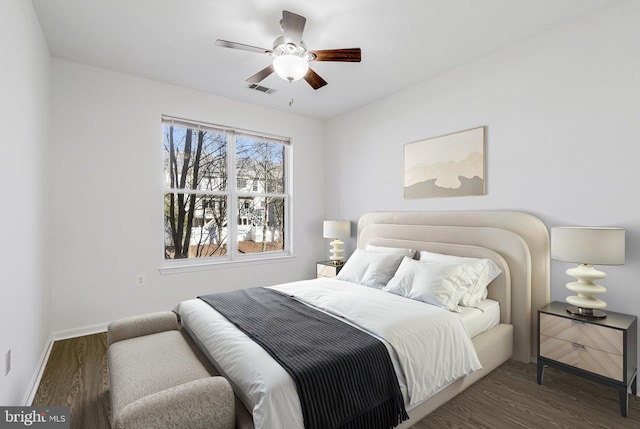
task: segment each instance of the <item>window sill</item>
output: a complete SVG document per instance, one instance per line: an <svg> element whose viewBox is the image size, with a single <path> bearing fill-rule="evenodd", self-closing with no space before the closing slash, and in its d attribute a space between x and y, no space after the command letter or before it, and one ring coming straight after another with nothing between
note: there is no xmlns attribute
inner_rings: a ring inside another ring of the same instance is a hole
<svg viewBox="0 0 640 429"><path fill-rule="evenodd" d="M289 262L295 260L295 255L287 253L286 254L268 255L263 255L256 257L247 257L234 260L226 259L222 261L183 261L171 263L164 263L159 269L160 275L171 274L176 274L193 272L211 270L232 268L245 267L251 265L263 265L268 264Z"/></svg>

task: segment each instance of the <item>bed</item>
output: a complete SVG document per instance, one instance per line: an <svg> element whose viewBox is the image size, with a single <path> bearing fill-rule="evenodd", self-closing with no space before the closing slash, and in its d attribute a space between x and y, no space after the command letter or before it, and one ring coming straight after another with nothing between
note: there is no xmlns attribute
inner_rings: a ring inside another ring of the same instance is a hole
<svg viewBox="0 0 640 429"><path fill-rule="evenodd" d="M519 212L390 212L365 214L358 220L357 247L360 251L368 248L389 249L414 249L417 260L423 252L489 260L499 268L500 274L490 283L483 305L494 303L493 311L500 314L493 323L487 322L490 329L480 327L468 336L474 354L457 377L425 387L403 376L403 372L421 371L422 367L403 368L404 359L392 355L409 418L400 424L398 428L408 428L510 358L529 363L536 354L535 310L549 302L549 238L545 225L534 216ZM180 315L185 329L221 373L229 379L238 397L248 410L252 410L257 428L303 427L295 386L285 380L284 387L271 388L272 378L276 383L288 378L277 362L218 313L199 300L189 300L179 304L176 310ZM334 308L324 308L326 289L338 293L357 289L344 284L344 280L318 279L273 287L302 300L336 316ZM375 304L382 294L391 294L364 287L368 302ZM362 328L376 335L377 324L373 323ZM384 342L391 356L396 345ZM393 294L391 301L407 301L411 301ZM427 397L417 396L416 391L429 392ZM455 319L474 318L456 313ZM365 312L364 306L354 315ZM473 364L474 355L480 364ZM412 312L400 307L402 313ZM240 373L247 377L239 380Z"/></svg>

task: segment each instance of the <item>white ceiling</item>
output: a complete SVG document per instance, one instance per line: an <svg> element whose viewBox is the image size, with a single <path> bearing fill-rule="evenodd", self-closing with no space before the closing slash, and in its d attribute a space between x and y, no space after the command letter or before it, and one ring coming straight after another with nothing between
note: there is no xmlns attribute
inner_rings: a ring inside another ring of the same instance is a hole
<svg viewBox="0 0 640 429"><path fill-rule="evenodd" d="M230 98L319 119L327 119L354 109L423 81L455 67L552 28L608 4L612 0L306 0L63 0L32 0L52 56L111 70L208 92ZM311 62L312 68L329 83L315 92L304 80L289 84L272 74L261 85L277 90L270 95L247 89L246 79L268 65L271 57L267 55L218 47L213 44L219 38L270 49L275 38L281 34L279 22L284 9L308 18L303 37L310 50L361 47L362 63Z"/></svg>

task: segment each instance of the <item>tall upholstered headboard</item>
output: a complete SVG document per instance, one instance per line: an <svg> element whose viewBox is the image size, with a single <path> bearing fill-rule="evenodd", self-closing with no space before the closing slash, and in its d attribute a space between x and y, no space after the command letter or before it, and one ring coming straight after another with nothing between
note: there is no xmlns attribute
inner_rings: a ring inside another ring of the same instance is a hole
<svg viewBox="0 0 640 429"><path fill-rule="evenodd" d="M537 335L536 310L550 302L550 273L549 236L546 226L536 217L526 213L509 211L463 211L459 212L389 212L369 213L362 216L358 223L358 247L363 248L370 244L412 248L456 255L487 258L494 260L503 270L503 274L496 279L489 288L489 297L501 302L501 322L513 324L514 330L514 347L513 358L528 363L536 353L536 341Z"/></svg>

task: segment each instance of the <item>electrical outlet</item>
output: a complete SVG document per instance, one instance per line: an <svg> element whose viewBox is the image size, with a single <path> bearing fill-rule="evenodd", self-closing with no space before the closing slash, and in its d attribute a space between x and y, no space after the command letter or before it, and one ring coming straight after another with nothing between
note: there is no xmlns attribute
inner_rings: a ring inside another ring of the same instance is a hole
<svg viewBox="0 0 640 429"><path fill-rule="evenodd" d="M5 375L6 377L9 373L11 369L11 349L9 349L5 354Z"/></svg>
<svg viewBox="0 0 640 429"><path fill-rule="evenodd" d="M136 282L137 286L142 286L146 285L146 276L143 274L138 274L136 277Z"/></svg>

